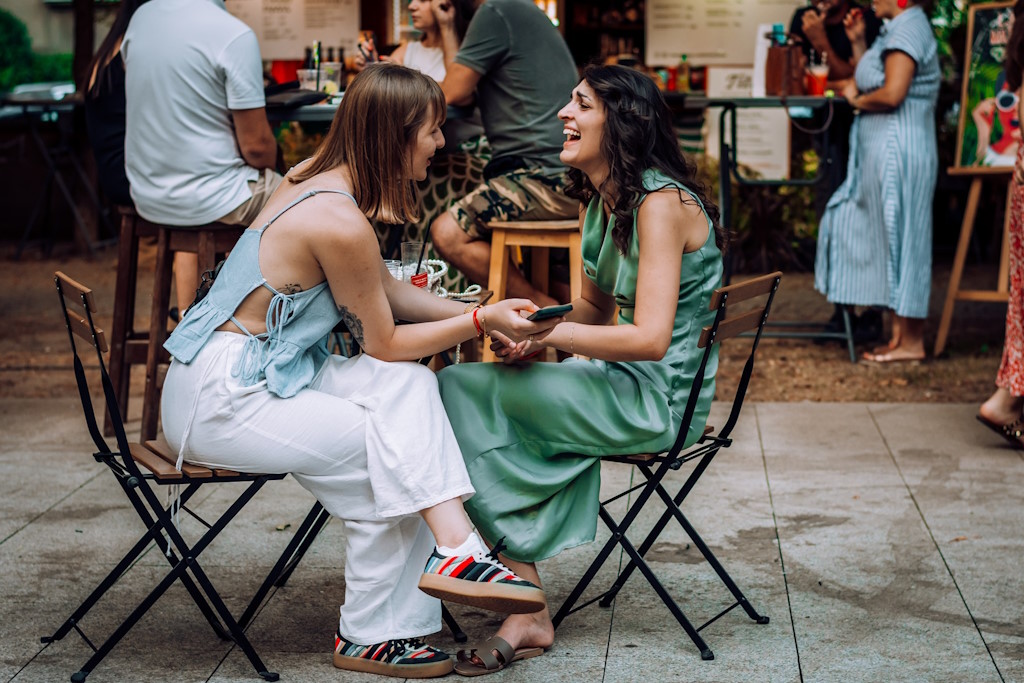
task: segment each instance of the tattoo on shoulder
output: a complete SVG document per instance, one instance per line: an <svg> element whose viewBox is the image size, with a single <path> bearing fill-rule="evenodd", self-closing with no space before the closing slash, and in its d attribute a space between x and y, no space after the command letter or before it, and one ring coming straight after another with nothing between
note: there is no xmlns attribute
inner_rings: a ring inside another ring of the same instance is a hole
<svg viewBox="0 0 1024 683"><path fill-rule="evenodd" d="M360 347L365 346L364 339L363 326L360 320L343 305L338 305L337 309L342 318L342 320L348 328L353 337Z"/></svg>
<svg viewBox="0 0 1024 683"><path fill-rule="evenodd" d="M286 284L278 290L284 294L295 294L302 291L302 287L298 284Z"/></svg>

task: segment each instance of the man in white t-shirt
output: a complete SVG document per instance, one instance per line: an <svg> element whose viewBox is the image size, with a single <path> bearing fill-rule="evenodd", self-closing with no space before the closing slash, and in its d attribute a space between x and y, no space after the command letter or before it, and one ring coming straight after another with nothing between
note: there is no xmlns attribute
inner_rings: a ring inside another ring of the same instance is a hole
<svg viewBox="0 0 1024 683"><path fill-rule="evenodd" d="M149 0L135 12L120 47L126 69L126 117L125 164L132 198L139 214L152 222L183 226L198 225L214 221L249 226L282 179L276 171L277 145L266 117L262 66L258 42L252 29L226 11L222 0ZM175 254L177 300L181 311L192 301L196 286L196 257L192 254Z"/></svg>

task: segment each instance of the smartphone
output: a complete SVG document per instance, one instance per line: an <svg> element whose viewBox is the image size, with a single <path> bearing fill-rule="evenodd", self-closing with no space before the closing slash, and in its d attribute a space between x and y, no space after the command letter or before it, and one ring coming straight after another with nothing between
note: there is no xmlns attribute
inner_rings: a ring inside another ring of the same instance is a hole
<svg viewBox="0 0 1024 683"><path fill-rule="evenodd" d="M527 319L531 321L537 321L562 316L572 310L572 304L565 304L563 305L559 305L551 306L539 309L531 314Z"/></svg>

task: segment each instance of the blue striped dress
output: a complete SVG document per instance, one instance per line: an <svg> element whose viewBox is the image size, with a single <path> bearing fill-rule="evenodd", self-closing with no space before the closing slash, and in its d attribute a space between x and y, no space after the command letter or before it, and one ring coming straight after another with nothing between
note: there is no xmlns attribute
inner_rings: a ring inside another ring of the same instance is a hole
<svg viewBox="0 0 1024 683"><path fill-rule="evenodd" d="M815 270L815 287L833 303L851 305L872 305L888 307L904 318L927 318L931 280L932 204L938 168L934 115L940 80L936 41L925 12L914 6L888 22L856 67L855 80L861 93L879 89L885 82L885 57L894 49L908 54L917 65L907 97L894 111L862 112L856 119L850 133L850 154L846 181L839 187L829 201L820 225Z"/></svg>

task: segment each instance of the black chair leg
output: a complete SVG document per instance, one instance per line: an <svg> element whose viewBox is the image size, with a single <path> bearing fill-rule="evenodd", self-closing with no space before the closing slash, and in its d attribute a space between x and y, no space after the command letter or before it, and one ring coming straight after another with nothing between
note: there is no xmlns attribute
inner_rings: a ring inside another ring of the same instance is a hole
<svg viewBox="0 0 1024 683"><path fill-rule="evenodd" d="M666 504L666 510L652 528L638 549L639 554L644 558L672 517L672 507L678 508L717 453L719 449L715 449L701 457L700 461L690 473L674 500L669 499L661 484L662 478L658 478L657 484L651 482L657 475L644 465L637 467ZM637 567L631 561L620 573L611 587L600 601L600 606L608 607Z"/></svg>
<svg viewBox="0 0 1024 683"><path fill-rule="evenodd" d="M459 625L454 617L445 605L442 603L441 607L442 611L442 617L445 623L451 631L454 639L457 643L467 643L468 637Z"/></svg>
<svg viewBox="0 0 1024 683"><path fill-rule="evenodd" d="M268 574L238 621L239 625L243 628L248 626L272 585L283 585L287 578L285 571L289 575L304 554L309 545L326 523L326 519L321 520L321 515L326 512L320 503L316 502L300 525L293 537L274 566Z"/></svg>
<svg viewBox="0 0 1024 683"><path fill-rule="evenodd" d="M672 598L645 561L625 536L624 532L619 530L610 514L602 506L598 511L613 533L613 538L618 533L618 542L636 565L669 610L699 650L703 660L714 660L714 654L685 615Z"/></svg>
<svg viewBox="0 0 1024 683"><path fill-rule="evenodd" d="M330 519L331 514L322 508L312 526L303 538L301 544L292 558L274 583L275 587L283 587L287 582L294 571L323 528L327 524Z"/></svg>

